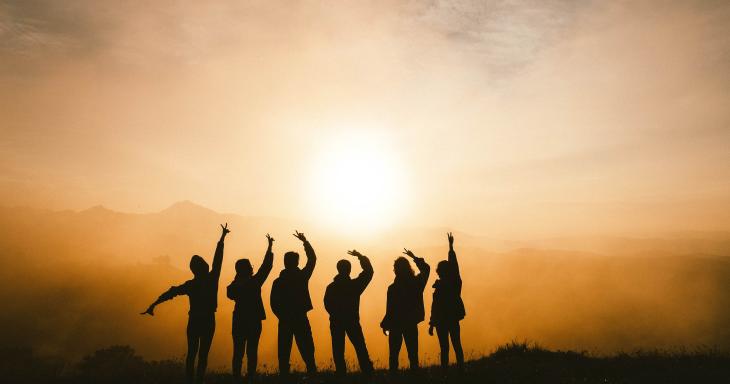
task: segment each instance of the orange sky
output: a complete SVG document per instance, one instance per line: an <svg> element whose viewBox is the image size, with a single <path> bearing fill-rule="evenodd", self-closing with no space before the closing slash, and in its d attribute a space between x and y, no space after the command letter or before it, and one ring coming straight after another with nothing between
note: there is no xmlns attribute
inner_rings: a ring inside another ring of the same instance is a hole
<svg viewBox="0 0 730 384"><path fill-rule="evenodd" d="M3 2L0 6L0 197L5 206L24 205L57 209L81 209L99 204L129 212L156 211L186 198L220 211L317 222L327 201L318 200L320 184L322 153L353 135L372 140L376 149L366 162L385 157L384 169L397 169L386 186L384 224L443 225L474 232L510 236L585 232L612 233L730 229L730 75L730 7L726 2L698 1L675 5L647 2L469 1L449 3L382 1L217 3L181 2L102 4L95 2ZM353 190L361 188L356 179L345 181Z"/></svg>

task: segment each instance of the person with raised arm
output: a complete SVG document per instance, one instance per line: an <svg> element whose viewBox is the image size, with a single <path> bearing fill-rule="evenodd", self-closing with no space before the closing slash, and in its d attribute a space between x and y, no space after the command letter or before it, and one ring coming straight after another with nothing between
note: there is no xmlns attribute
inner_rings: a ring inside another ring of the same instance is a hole
<svg viewBox="0 0 730 384"><path fill-rule="evenodd" d="M221 235L215 250L212 267L210 271L207 262L200 256L196 255L192 256L189 265L194 277L181 285L172 287L164 293L141 314L153 316L155 307L159 304L181 295L188 295L190 308L187 329L186 379L188 383L202 383L206 371L208 355L215 330L215 314L217 307L217 293L223 257L225 236L230 232L226 223L222 228ZM197 370L195 370L196 355L198 362Z"/></svg>
<svg viewBox="0 0 730 384"><path fill-rule="evenodd" d="M395 278L393 283L388 287L386 313L380 325L384 334L389 337L389 368L391 373L398 372L398 359L402 344L405 340L409 361L410 369L415 370L419 368L418 351L418 330L417 325L424 320L425 316L423 293L427 283L430 272L430 268L423 258L417 257L408 248L402 252L413 260L419 271L418 275L415 274L408 260L402 256L397 258L394 263Z"/></svg>
<svg viewBox="0 0 730 384"><path fill-rule="evenodd" d="M352 250L347 253L358 258L362 271L355 279L350 279L351 265L350 261L343 259L336 263L338 273L327 287L325 292L324 301L325 307L330 317L330 324L333 358L338 376L346 375L345 346L345 336L348 336L355 349L361 372L366 376L370 376L374 368L369 356L359 318L360 297L373 278L374 271L369 259L356 250Z"/></svg>
<svg viewBox="0 0 730 384"><path fill-rule="evenodd" d="M463 372L464 358L460 335L460 321L466 316L465 307L461 295L462 283L457 258L453 246L454 238L451 232L447 234L449 245L448 259L438 262L436 271L439 277L432 286L434 288L429 330L431 336L435 327L437 333L440 349L441 367L445 374L448 370L449 350L449 337L453 346L459 371Z"/></svg>
<svg viewBox="0 0 730 384"><path fill-rule="evenodd" d="M234 279L227 288L227 297L235 302L232 325L233 348L232 373L235 383L240 382L241 376L242 361L245 353L247 357L247 381L252 382L256 376L257 364L257 352L262 329L262 322L266 317L265 311L261 295L261 288L271 272L273 265L273 256L272 247L274 239L267 233L268 246L262 264L254 275L252 265L249 259L239 259L235 265L236 274Z"/></svg>
<svg viewBox="0 0 730 384"><path fill-rule="evenodd" d="M316 255L311 245L303 233L296 231L294 236L302 241L307 259L304 268L299 269L299 253L291 251L284 254L284 267L278 278L273 281L270 300L272 310L279 320L278 327L278 349L279 373L283 376L288 376L290 369L290 357L293 340L295 340L299 351L305 363L308 374L315 374L317 370L315 362L313 337L307 314L313 308L308 284L316 264Z"/></svg>

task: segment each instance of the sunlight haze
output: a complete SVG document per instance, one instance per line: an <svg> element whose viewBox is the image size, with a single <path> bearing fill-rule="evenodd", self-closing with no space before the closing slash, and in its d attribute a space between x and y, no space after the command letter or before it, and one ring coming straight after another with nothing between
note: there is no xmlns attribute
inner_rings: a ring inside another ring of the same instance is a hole
<svg viewBox="0 0 730 384"><path fill-rule="evenodd" d="M316 217L329 227L338 231L376 231L393 226L407 208L408 184L403 166L395 155L397 148L392 148L388 140L388 132L370 133L366 130L343 126L341 130L330 138L325 138L317 149L317 158L313 163L310 191L313 209L312 217Z"/></svg>
<svg viewBox="0 0 730 384"><path fill-rule="evenodd" d="M322 298L340 259L351 260L353 277L361 267L346 251L356 249L372 259L374 274L361 302L362 329L378 369L388 363L388 341L379 326L385 312L387 288L394 280L394 262L407 247L432 267L423 295L428 319L438 264L449 256L446 232L453 232L463 280L463 339L468 358L479 357L510 341L536 341L547 348L600 353L706 348L730 349L730 1L698 0L676 1L481 0L196 1L0 0L0 270L0 327L3 344L74 361L110 345L130 345L146 359L180 358L186 349L187 300L179 298L160 306L154 318L139 315L160 293L191 278L190 257L198 254L210 263L223 223L230 226L218 289L217 326L210 357L211 370L230 365L233 302L224 289L234 280L236 260L248 257L255 270L262 265L269 233L275 238L272 275L260 286L265 309L259 366L276 367L276 319L268 305L272 282L282 270L286 251L305 252L294 231L304 232L318 255L310 283L313 310L309 312L320 365L331 364L330 329ZM420 326L423 360L436 362L439 342Z"/></svg>
<svg viewBox="0 0 730 384"><path fill-rule="evenodd" d="M730 189L728 40L728 7L722 2L693 1L655 6L652 2L466 1L452 4L384 1L322 3L305 1L295 6L285 2L198 2L101 4L95 1L53 2L4 2L0 4L0 64L1 196L4 205L80 210L97 205L132 212L156 212L176 201L191 200L219 211L339 224L353 207L346 199L364 197L358 204L369 205L363 227L375 227L375 216L383 214L383 221L456 227L479 233L496 232L499 236L554 235L575 232L622 233L730 229ZM354 174L339 182L335 165L312 170L350 130L386 137L370 159L353 156L336 163L358 161L389 170L364 186L359 196L348 193Z"/></svg>

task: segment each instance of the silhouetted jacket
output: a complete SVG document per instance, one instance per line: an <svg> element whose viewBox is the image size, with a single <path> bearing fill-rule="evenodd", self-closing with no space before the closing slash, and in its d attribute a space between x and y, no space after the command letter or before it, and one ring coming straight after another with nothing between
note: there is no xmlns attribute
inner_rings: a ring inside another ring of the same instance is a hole
<svg viewBox="0 0 730 384"><path fill-rule="evenodd" d="M381 322L381 328L389 330L420 323L425 317L423 294L430 272L430 268L423 258L415 258L415 264L419 270L419 274L412 276L396 276L394 283L388 287L387 296L386 314Z"/></svg>
<svg viewBox="0 0 730 384"><path fill-rule="evenodd" d="M304 245L307 261L303 269L295 268L282 270L279 277L273 282L270 300L270 304L273 312L280 320L287 320L298 319L305 316L307 312L313 308L310 296L308 284L314 269L316 262L316 256L312 247L309 242L305 242Z"/></svg>
<svg viewBox="0 0 730 384"><path fill-rule="evenodd" d="M359 311L360 297L372 279L374 273L373 268L368 258L360 256L359 261L363 270L355 279L339 274L335 276L333 282L327 286L324 298L325 307L330 316L330 321L334 323L348 323L359 320Z"/></svg>
<svg viewBox="0 0 730 384"><path fill-rule="evenodd" d="M190 306L189 315L200 315L211 314L215 312L217 308L217 293L223 257L224 245L223 241L219 241L216 247L212 267L208 274L202 276L198 276L178 286L173 286L159 297L165 300L169 300L176 296L185 295L189 297Z"/></svg>
<svg viewBox="0 0 730 384"><path fill-rule="evenodd" d="M273 252L267 251L262 263L257 272L253 276L246 278L237 276L227 288L227 297L235 301L235 305L233 314L234 322L248 320L259 321L266 318L265 310L261 296L261 287L271 272L273 264Z"/></svg>
<svg viewBox="0 0 730 384"><path fill-rule="evenodd" d="M454 250L449 250L448 261L452 275L444 279L437 279L433 285L435 289L433 294L432 309L430 321L430 325L437 326L443 324L448 324L465 318L465 308L461 297L462 281L459 270L458 262Z"/></svg>

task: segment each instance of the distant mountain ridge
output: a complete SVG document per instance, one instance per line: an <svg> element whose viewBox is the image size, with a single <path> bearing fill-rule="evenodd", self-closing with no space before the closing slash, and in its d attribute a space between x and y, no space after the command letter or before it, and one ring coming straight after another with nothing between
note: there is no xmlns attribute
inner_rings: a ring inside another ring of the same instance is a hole
<svg viewBox="0 0 730 384"><path fill-rule="evenodd" d="M526 240L509 240L465 233L453 228L405 227L396 230L392 230L373 237L373 241L379 244L395 244L399 242L439 245L443 242L443 232L454 231L464 245L492 251L506 251L525 248L560 250L621 255L637 255L659 252L669 254L703 254L721 256L730 256L730 232L710 231L705 232L695 231L663 234L649 238L599 235L591 236L568 236ZM287 234L295 229L313 231L322 237L339 238L338 233L330 233L315 223L297 222L287 219L267 217L248 217L232 213L221 213L189 200L181 200L159 211L142 213L129 213L110 209L100 204L80 211L63 210L56 211L26 207L0 207L0 225L10 226L15 218L22 224L30 218L43 227L43 220L60 221L71 228L84 226L84 220L96 223L105 220L113 220L108 224L126 222L125 228L146 227L145 222L159 226L175 226L185 232L193 230L205 232L206 228L217 226L218 222L231 221L247 234L253 232Z"/></svg>

